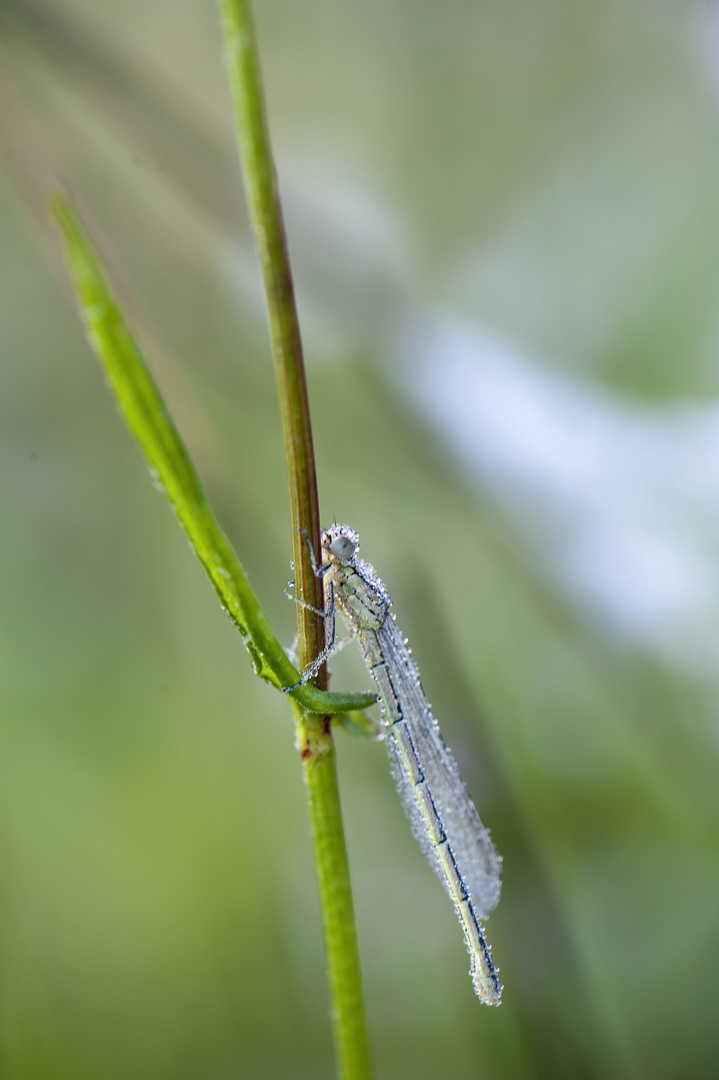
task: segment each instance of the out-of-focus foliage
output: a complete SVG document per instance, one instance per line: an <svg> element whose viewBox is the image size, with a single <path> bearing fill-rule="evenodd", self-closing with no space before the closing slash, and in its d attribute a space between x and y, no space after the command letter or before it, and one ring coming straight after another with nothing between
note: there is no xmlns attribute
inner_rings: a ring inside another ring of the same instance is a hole
<svg viewBox="0 0 719 1080"><path fill-rule="evenodd" d="M402 1L364 4L262 0L257 13L269 108L305 331L324 517L351 521L391 592L435 708L505 861L503 897L487 928L506 988L499 1011L477 1005L453 913L414 845L393 789L382 746L339 733L342 779L371 1028L380 1077L711 1077L719 1070L716 988L719 877L717 632L719 627L717 432L719 242L719 17L711 4ZM61 172L74 189L141 331L142 343L224 525L275 623L291 641L294 613L283 595L290 551L282 453L258 277L248 239L213 5L6 0L0 7L1 447L0 610L2 881L0 892L0 1072L10 1078L331 1077L332 1060L307 818L286 703L252 676L247 658L117 417L83 339L42 205L48 176ZM336 661L334 689L367 685L349 649Z"/></svg>

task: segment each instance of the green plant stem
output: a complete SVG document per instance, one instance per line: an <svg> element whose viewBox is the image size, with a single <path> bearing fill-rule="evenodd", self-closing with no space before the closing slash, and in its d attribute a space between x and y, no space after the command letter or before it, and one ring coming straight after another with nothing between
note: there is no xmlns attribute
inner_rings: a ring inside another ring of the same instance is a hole
<svg viewBox="0 0 719 1080"><path fill-rule="evenodd" d="M318 611L324 604L322 584L314 572L306 537L319 552L319 511L309 406L295 299L277 183L268 136L254 28L249 0L221 0L223 32L235 114L238 144L248 203L264 282L290 492L295 579L302 605L298 605L298 651L301 671L315 659L324 645L324 622ZM308 792L338 1067L343 1080L368 1080L371 1071L350 880L337 783L335 751L329 718L297 710L299 746ZM326 688L326 668L319 671L319 687Z"/></svg>
<svg viewBox="0 0 719 1080"><path fill-rule="evenodd" d="M311 664L324 645L324 627L322 617L310 608L321 609L324 603L322 585L314 573L305 537L309 538L316 553L319 549L320 521L311 424L300 333L282 212L267 128L252 13L248 0L221 0L226 54L235 109L238 147L243 171L247 200L263 278L286 457L291 508L295 577L299 597L311 607L298 606L298 638L300 671ZM322 687L327 674L322 668L318 684Z"/></svg>
<svg viewBox="0 0 719 1080"><path fill-rule="evenodd" d="M305 764L305 776L313 827L313 838L323 934L327 959L328 978L334 1025L335 1051L341 1077L345 1080L367 1080L373 1075L366 1026L358 947L336 769L336 756L328 722L324 729L314 736L314 744L299 747Z"/></svg>

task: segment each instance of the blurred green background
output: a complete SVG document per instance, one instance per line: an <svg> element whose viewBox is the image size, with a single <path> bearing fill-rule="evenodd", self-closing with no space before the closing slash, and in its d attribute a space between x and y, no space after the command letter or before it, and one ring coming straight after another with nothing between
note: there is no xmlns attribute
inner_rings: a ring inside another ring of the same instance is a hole
<svg viewBox="0 0 719 1080"><path fill-rule="evenodd" d="M719 470L719 8L716 4L507 0L260 0L258 30L307 352L324 520L348 520L389 588L433 705L504 859L503 897L487 928L506 989L499 1011L477 1004L455 915L409 834L381 746L339 733L340 770L373 1045L379 1078L719 1076L719 782ZM200 1L4 0L0 5L0 411L0 657L1 683L0 1076L17 1079L331 1078L333 1061L305 798L287 703L252 676L248 659L118 417L85 341L42 202L51 175L64 174L77 196L225 527L284 640L293 640L294 611L283 595L291 549L283 458L262 301L241 191L215 6ZM346 650L333 666L336 689L368 686L362 664Z"/></svg>

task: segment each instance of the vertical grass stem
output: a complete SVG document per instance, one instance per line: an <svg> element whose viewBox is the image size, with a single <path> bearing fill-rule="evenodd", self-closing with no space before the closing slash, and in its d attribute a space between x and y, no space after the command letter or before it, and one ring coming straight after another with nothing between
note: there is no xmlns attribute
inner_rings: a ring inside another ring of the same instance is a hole
<svg viewBox="0 0 719 1080"><path fill-rule="evenodd" d="M252 13L248 0L221 0L222 24L234 109L240 158L243 169L246 193L264 284L284 440L291 506L295 579L299 596L308 606L298 605L298 645L300 670L312 663L324 645L324 619L313 610L323 608L322 583L315 577L305 535L319 552L320 522L311 423L300 333L277 180L269 142ZM343 1080L369 1080L371 1071L352 898L337 781L335 750L329 718L297 710L298 743L308 791L338 1069ZM323 666L318 674L318 687L326 689L326 672Z"/></svg>

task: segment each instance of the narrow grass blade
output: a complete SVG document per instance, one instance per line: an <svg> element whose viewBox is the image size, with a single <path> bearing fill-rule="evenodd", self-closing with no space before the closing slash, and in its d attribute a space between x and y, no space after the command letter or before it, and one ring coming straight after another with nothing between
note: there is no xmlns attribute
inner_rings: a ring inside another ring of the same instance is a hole
<svg viewBox="0 0 719 1080"><path fill-rule="evenodd" d="M296 685L301 678L286 655L252 589L239 560L215 518L192 463L142 355L110 291L101 263L66 195L58 193L52 201L52 208L62 233L66 257L91 346L100 360L125 422L143 450L154 479L164 491L204 568L223 606L239 630L257 674L277 687L296 687L288 693L307 711L327 714L365 708L374 703L375 694L328 694L308 685Z"/></svg>

